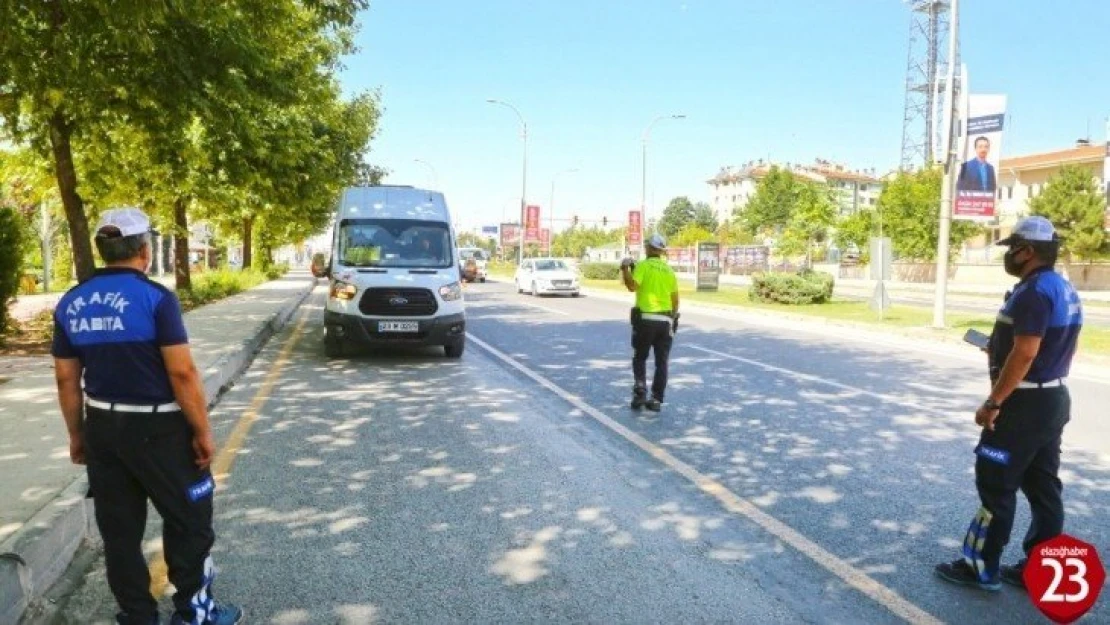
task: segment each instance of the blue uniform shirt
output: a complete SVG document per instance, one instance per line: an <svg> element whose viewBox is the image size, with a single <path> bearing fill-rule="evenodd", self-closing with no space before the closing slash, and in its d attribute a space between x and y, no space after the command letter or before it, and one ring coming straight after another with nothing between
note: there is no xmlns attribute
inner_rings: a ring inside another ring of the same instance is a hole
<svg viewBox="0 0 1110 625"><path fill-rule="evenodd" d="M1050 268L1045 267L1034 271L1016 286L999 313L989 347L992 379L996 378L1013 347L1015 336L1037 336L1042 338L1040 349L1024 380L1032 382L1045 382L1068 376L1083 322L1082 306L1078 294L1070 283Z"/></svg>
<svg viewBox="0 0 1110 625"><path fill-rule="evenodd" d="M67 292L58 303L54 315L55 324L52 351L56 358L78 358L84 369L84 390L87 396L100 401L144 405L153 405L174 402L174 396L160 348L189 342L179 303L173 292L146 277L142 272L127 268L106 268Z"/></svg>

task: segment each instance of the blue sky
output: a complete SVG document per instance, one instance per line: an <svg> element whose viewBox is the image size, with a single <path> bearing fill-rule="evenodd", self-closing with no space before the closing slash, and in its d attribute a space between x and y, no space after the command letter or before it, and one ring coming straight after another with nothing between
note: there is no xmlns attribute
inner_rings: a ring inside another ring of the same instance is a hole
<svg viewBox="0 0 1110 625"><path fill-rule="evenodd" d="M507 0L374 0L362 15L357 54L347 58L342 80L347 92L380 89L384 112L369 160L391 169L390 183L438 186L445 194L460 226L473 227L513 219L520 202L522 148L517 117L510 109L485 103L491 97L516 105L529 124L528 197L541 207L547 225L553 174L576 167L579 172L559 174L555 194L555 228L560 230L574 213L584 220L621 220L640 203L641 134L654 117L680 112L687 119L662 121L653 128L648 154L647 199L653 216L676 194L707 201L710 187L704 183L722 166L764 157L785 162L811 162L815 156L884 172L899 164L910 11L901 0L540 0L529 3ZM1109 39L1110 1L1074 0L1058 3L1027 0L964 0L961 4L961 59L968 65L972 93L1007 93L1010 122L1003 149L1006 156L1071 146L1089 130L1092 140L1103 141L1110 104Z"/></svg>

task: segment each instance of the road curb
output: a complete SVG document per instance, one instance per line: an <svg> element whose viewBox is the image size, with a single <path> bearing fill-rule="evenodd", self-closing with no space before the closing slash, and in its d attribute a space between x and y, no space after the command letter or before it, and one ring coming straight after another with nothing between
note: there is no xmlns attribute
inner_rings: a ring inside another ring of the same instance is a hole
<svg viewBox="0 0 1110 625"><path fill-rule="evenodd" d="M46 593L65 572L79 547L86 543L100 541L95 521L93 501L87 497L87 476L82 473L17 531L0 544L0 624L18 623L22 617L33 612ZM289 299L284 306L259 324L250 338L242 342L239 348L221 358L201 372L209 406L215 405L225 390L246 370L262 347L287 324L295 312L310 295L317 285L317 280L313 279Z"/></svg>

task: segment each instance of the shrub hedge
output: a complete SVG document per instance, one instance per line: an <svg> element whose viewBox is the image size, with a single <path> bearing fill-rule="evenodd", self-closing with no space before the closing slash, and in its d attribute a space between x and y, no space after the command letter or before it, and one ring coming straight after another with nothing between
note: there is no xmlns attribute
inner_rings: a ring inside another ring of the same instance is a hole
<svg viewBox="0 0 1110 625"><path fill-rule="evenodd" d="M616 263L609 263L600 262L596 263L586 263L579 266L582 277L586 279L597 280L620 280L620 265Z"/></svg>
<svg viewBox="0 0 1110 625"><path fill-rule="evenodd" d="M834 279L830 274L809 270L804 270L797 273L773 273L753 274L749 295L753 301L794 305L805 305L826 303L831 299L834 287Z"/></svg>

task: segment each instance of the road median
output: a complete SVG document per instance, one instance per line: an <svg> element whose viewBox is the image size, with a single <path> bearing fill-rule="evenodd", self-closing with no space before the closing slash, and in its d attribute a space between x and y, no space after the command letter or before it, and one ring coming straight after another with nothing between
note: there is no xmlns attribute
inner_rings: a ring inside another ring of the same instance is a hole
<svg viewBox="0 0 1110 625"><path fill-rule="evenodd" d="M57 409L51 360L46 356L5 363L10 367L19 366L18 373L0 388L0 462L7 478L0 488L0 499L6 503L0 522L0 623L15 623L30 609L65 571L78 548L87 541L98 541L91 499L86 499L87 481L83 468L70 464L62 419ZM296 272L186 313L185 318L197 366L200 370L209 403L213 405L255 358L258 352L287 322L316 286L316 280L306 273Z"/></svg>

